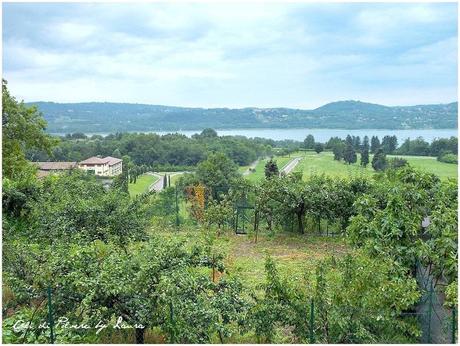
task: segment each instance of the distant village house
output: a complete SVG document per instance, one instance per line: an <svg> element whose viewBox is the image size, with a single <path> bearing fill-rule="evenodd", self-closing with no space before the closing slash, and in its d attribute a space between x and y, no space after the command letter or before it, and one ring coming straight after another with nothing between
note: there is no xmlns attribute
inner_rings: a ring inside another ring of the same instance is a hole
<svg viewBox="0 0 460 346"><path fill-rule="evenodd" d="M52 173L56 173L66 171L77 168L78 166L77 162L38 162L34 163L38 166L38 170L37 174L39 178L46 176Z"/></svg>
<svg viewBox="0 0 460 346"><path fill-rule="evenodd" d="M118 175L122 173L122 160L120 159L108 156L109 157L102 158L96 157L92 157L80 162L78 165L79 168L92 173L99 176L114 176Z"/></svg>
<svg viewBox="0 0 460 346"><path fill-rule="evenodd" d="M122 160L120 159L108 156L104 158L96 157L91 157L78 163L76 162L34 162L38 166L38 170L37 174L39 178L46 176L52 173L57 173L78 168L99 176L111 177L116 176L122 173Z"/></svg>

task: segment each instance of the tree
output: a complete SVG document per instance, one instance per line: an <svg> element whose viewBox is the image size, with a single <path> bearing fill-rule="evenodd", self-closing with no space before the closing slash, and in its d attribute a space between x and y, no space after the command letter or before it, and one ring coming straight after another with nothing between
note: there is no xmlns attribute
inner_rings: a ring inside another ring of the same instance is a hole
<svg viewBox="0 0 460 346"><path fill-rule="evenodd" d="M216 131L214 129L210 128L206 128L199 134L200 138L214 138L218 137L218 135Z"/></svg>
<svg viewBox="0 0 460 346"><path fill-rule="evenodd" d="M378 137L376 136L372 136L371 140L371 144L370 151L372 154L376 153L377 151L380 147L380 142Z"/></svg>
<svg viewBox="0 0 460 346"><path fill-rule="evenodd" d="M382 140L382 148L385 154L393 154L397 147L397 137L395 136L390 136L386 135Z"/></svg>
<svg viewBox="0 0 460 346"><path fill-rule="evenodd" d="M324 150L324 147L322 143L316 143L314 147L315 152L318 154Z"/></svg>
<svg viewBox="0 0 460 346"><path fill-rule="evenodd" d="M279 171L278 167L276 163L277 162L272 159L270 159L265 165L265 175L266 179L269 179L273 177L277 177L279 175Z"/></svg>
<svg viewBox="0 0 460 346"><path fill-rule="evenodd" d="M314 136L310 134L304 139L304 148L307 149L314 149L315 141Z"/></svg>
<svg viewBox="0 0 460 346"><path fill-rule="evenodd" d="M334 159L335 160L339 161L343 158L345 149L345 144L341 141L336 143L335 143L332 148L333 149Z"/></svg>
<svg viewBox="0 0 460 346"><path fill-rule="evenodd" d="M357 160L357 155L353 147L353 145L348 142L347 141L346 146L343 156L345 162L349 164L355 163Z"/></svg>
<svg viewBox="0 0 460 346"><path fill-rule="evenodd" d="M387 166L387 162L386 155L383 150L382 148L379 148L375 154L372 160L372 167L377 171L381 171L385 170Z"/></svg>
<svg viewBox="0 0 460 346"><path fill-rule="evenodd" d="M361 150L361 141L359 136L354 136L352 137L353 141L353 146L355 150L355 151L360 152Z"/></svg>
<svg viewBox="0 0 460 346"><path fill-rule="evenodd" d="M34 167L30 165L26 159L25 151L31 149L42 150L51 155L51 148L58 143L56 139L51 137L45 133L46 122L38 111L36 107L26 107L23 102L19 102L13 97L9 93L6 80L2 80L2 153L3 157L2 162L2 168L3 178L15 179L19 179L25 175L29 176L34 174Z"/></svg>
<svg viewBox="0 0 460 346"><path fill-rule="evenodd" d="M362 150L361 155L361 160L360 164L364 167L365 167L368 165L369 161L369 140L367 136L365 136L363 142Z"/></svg>
<svg viewBox="0 0 460 346"><path fill-rule="evenodd" d="M218 194L227 192L233 180L239 176L238 169L235 163L224 154L222 153L214 153L209 155L207 159L199 164L196 171L196 175L199 181L203 183L206 187L210 188L214 197L217 198Z"/></svg>

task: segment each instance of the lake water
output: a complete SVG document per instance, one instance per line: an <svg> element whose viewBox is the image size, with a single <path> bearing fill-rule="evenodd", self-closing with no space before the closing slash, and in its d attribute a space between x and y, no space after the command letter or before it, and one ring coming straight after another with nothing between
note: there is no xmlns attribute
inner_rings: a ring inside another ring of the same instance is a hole
<svg viewBox="0 0 460 346"><path fill-rule="evenodd" d="M368 137L377 136L381 139L386 135L396 135L400 145L407 138L416 139L414 138L421 137L430 143L434 138L446 138L459 135L457 129L421 129L399 130L377 129L343 130L345 129L230 129L228 130L217 130L219 136L234 135L244 136L250 138L257 137L268 138L276 140L282 140L289 139L299 141L303 141L308 134L312 134L317 142L326 142L331 137L345 138L349 134L353 136L360 136L362 138L367 135ZM202 131L174 131L177 133L183 134L189 137ZM171 133L171 131L149 131L148 133L156 133L160 135ZM99 134L104 136L108 133L87 133L88 137L94 134Z"/></svg>

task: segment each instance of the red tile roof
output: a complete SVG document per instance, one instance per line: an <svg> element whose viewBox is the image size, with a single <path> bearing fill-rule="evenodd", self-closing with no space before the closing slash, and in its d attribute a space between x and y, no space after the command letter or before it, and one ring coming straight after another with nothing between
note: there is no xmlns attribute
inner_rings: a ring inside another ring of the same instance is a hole
<svg viewBox="0 0 460 346"><path fill-rule="evenodd" d="M122 160L120 159L108 156L104 158L95 157L91 157L85 160L80 162L80 164L86 165L101 164L109 164L109 166L111 166L120 162L122 162Z"/></svg>
<svg viewBox="0 0 460 346"><path fill-rule="evenodd" d="M36 166L37 164L39 168L41 170L47 171L52 170L69 170L77 167L77 162L35 162Z"/></svg>

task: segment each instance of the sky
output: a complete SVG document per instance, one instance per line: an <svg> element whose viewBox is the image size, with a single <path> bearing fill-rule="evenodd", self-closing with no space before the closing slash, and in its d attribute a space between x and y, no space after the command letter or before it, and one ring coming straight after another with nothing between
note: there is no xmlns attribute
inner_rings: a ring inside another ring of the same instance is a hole
<svg viewBox="0 0 460 346"><path fill-rule="evenodd" d="M453 102L457 100L457 3L264 3L140 3L136 4L86 3L3 3L3 74L13 95L26 101L83 102L124 102L196 107L284 107L312 109L337 100L357 100L388 105L409 105Z"/></svg>

